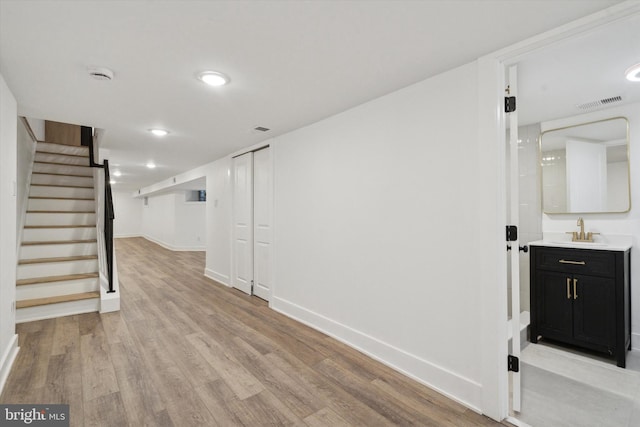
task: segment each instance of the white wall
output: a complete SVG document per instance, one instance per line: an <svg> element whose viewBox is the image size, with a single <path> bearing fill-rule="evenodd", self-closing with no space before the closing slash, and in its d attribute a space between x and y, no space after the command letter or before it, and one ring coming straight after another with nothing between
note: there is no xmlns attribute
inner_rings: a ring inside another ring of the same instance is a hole
<svg viewBox="0 0 640 427"><path fill-rule="evenodd" d="M269 141L274 151L274 283L271 307L343 341L422 382L479 411L482 407L483 358L477 350L483 347L482 336L489 334L481 321L489 315L482 312L483 288L494 285L498 254L479 227L497 228L476 219L499 218L504 206L497 202L498 173L491 162L497 162L497 141L478 141L478 68L474 62ZM228 285L231 268L231 155L207 166L207 242L206 276ZM492 238L501 243L502 229Z"/></svg>
<svg viewBox="0 0 640 427"><path fill-rule="evenodd" d="M33 162L35 154L36 144L31 138L22 120L18 120L17 129L17 194L16 198L17 208L17 225L16 229L17 237L17 245L19 246L21 242L21 235L27 208L29 188L31 179L31 174L33 167Z"/></svg>
<svg viewBox="0 0 640 427"><path fill-rule="evenodd" d="M142 227L143 199L139 198L133 198L129 191L116 191L115 188L112 192L113 198L115 215L114 224L114 237L133 237L142 235Z"/></svg>
<svg viewBox="0 0 640 427"><path fill-rule="evenodd" d="M472 349L481 348L481 323L482 267L476 253L487 250L485 244L477 239L477 227L483 227L473 219L478 209L497 211L498 207L483 200L483 193L496 193L475 173L484 166L476 161L478 120L477 65L473 63L442 74L302 129L274 138L275 174L275 281L271 307L324 331L475 408L481 408L481 358Z"/></svg>
<svg viewBox="0 0 640 427"><path fill-rule="evenodd" d="M17 169L17 104L15 98L6 84L4 79L0 74L0 222L0 391L1 391L17 351L17 336L15 332L15 312L14 308L15 300L16 274L16 234L17 220L16 215Z"/></svg>
<svg viewBox="0 0 640 427"><path fill-rule="evenodd" d="M543 214L542 219L543 232L564 232L577 230L576 220L579 215L584 218L586 231L601 232L604 239L608 235L616 235L620 234L633 236L633 246L631 253L631 269L632 347L636 350L640 350L640 250L638 246L640 242L640 103L617 107L578 116L542 123L542 130L551 129L620 116L627 117L629 121L630 143L630 155L631 209L628 213L610 214L595 214L553 215Z"/></svg>
<svg viewBox="0 0 640 427"><path fill-rule="evenodd" d="M231 257L231 231L232 225L231 208L231 157L229 156L211 163L207 177L207 208L206 212L207 234L206 268L205 275L230 287Z"/></svg>
<svg viewBox="0 0 640 427"><path fill-rule="evenodd" d="M205 217L206 203L200 202L185 202L185 191L178 191L159 195L147 196L148 204L142 206L142 235L146 238L172 250L205 250L206 246Z"/></svg>

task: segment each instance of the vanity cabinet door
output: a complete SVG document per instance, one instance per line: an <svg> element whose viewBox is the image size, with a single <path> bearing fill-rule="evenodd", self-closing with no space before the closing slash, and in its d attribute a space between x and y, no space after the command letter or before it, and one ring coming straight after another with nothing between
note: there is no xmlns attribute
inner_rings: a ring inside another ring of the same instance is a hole
<svg viewBox="0 0 640 427"><path fill-rule="evenodd" d="M561 340L571 338L573 333L573 325L571 283L569 277L565 274L554 272L540 271L536 277L537 303L536 312L537 310L538 332L542 335Z"/></svg>
<svg viewBox="0 0 640 427"><path fill-rule="evenodd" d="M615 346L615 280L610 278L595 277L591 276L575 275L572 279L572 288L575 281L575 293L573 297L574 339L592 345L603 346L602 350L611 354Z"/></svg>

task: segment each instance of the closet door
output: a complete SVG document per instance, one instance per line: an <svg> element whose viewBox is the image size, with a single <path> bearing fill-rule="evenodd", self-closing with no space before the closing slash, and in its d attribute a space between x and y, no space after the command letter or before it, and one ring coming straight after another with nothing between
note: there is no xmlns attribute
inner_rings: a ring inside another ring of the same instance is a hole
<svg viewBox="0 0 640 427"><path fill-rule="evenodd" d="M271 273L270 269L272 248L272 172L271 149L267 147L253 153L254 191L254 287L253 291L255 295L268 301L270 296L271 288Z"/></svg>
<svg viewBox="0 0 640 427"><path fill-rule="evenodd" d="M233 182L233 189L232 193L233 205L232 215L233 221L232 286L248 294L252 294L253 270L253 157L252 152L233 158L232 172Z"/></svg>

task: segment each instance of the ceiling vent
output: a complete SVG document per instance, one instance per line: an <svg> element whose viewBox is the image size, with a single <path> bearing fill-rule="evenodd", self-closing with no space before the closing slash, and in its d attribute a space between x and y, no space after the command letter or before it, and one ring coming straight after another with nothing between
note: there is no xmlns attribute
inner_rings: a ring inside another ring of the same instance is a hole
<svg viewBox="0 0 640 427"><path fill-rule="evenodd" d="M622 96L615 96L613 97L605 98L598 100L585 103L576 105L576 107L583 110L587 110L595 108L602 106L605 106L617 103L622 101Z"/></svg>
<svg viewBox="0 0 640 427"><path fill-rule="evenodd" d="M266 132L270 130L270 129L265 127L259 126L258 126L254 128L254 130L262 132Z"/></svg>
<svg viewBox="0 0 640 427"><path fill-rule="evenodd" d="M88 72L90 76L97 80L109 81L113 79L114 75L113 71L107 68L95 67L89 67Z"/></svg>

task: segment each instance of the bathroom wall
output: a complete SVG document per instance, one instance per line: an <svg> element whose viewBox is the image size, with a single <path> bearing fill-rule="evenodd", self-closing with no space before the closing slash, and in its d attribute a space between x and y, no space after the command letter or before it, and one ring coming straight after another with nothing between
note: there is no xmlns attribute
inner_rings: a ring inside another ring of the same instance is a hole
<svg viewBox="0 0 640 427"><path fill-rule="evenodd" d="M631 209L628 213L608 214L542 214L542 228L544 232L564 232L577 230L576 221L580 215L584 218L586 231L600 232L604 236L617 234L626 235L631 235L633 239L633 247L631 251L631 281L632 333L632 347L636 350L640 350L640 186L640 103L636 103L542 123L541 131L598 120L622 116L626 117L629 121L630 131L630 157L631 173L630 177L631 187Z"/></svg>
<svg viewBox="0 0 640 427"><path fill-rule="evenodd" d="M538 171L538 139L540 132L539 124L520 126L518 130L518 169L519 204L518 215L519 245L524 246L530 242L542 239L542 230L540 193L540 181ZM521 251L519 259L520 265L520 311L530 311L530 297L529 254ZM507 144L507 165L510 161L509 131L508 129L506 138ZM509 269L508 274L509 281L508 298L511 299L511 266L508 262ZM507 182L507 193L508 203L510 206L510 182ZM509 304L508 313L511 317L511 305Z"/></svg>
<svg viewBox="0 0 640 427"><path fill-rule="evenodd" d="M519 242L521 246L526 245L530 242L542 239L541 198L538 152L538 139L540 132L540 124L518 127L519 170ZM529 253L520 252L520 303L522 311L530 311L530 300Z"/></svg>

